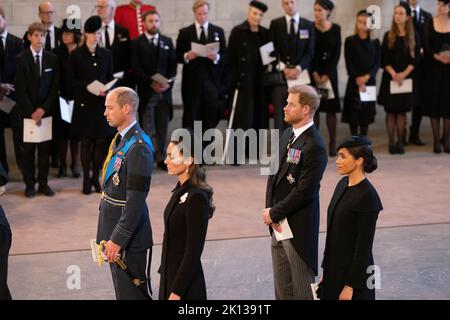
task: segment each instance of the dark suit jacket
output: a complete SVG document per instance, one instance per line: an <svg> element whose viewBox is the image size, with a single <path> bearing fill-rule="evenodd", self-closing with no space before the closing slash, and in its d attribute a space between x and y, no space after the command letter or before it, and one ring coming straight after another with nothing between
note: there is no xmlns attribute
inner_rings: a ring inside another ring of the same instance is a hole
<svg viewBox="0 0 450 320"><path fill-rule="evenodd" d="M43 50L41 77L39 78L35 70L35 64L31 49L27 49L17 56L16 61L17 70L15 79L17 99L17 106L19 114L24 118L30 118L32 113L38 108L43 108L46 112L44 116L49 116L53 114L58 100L58 96L60 72L58 59L56 55L50 52Z"/></svg>
<svg viewBox="0 0 450 320"><path fill-rule="evenodd" d="M426 11L421 8L420 11L418 20L414 19L414 25L416 32L420 35L421 39L421 43L423 43L424 39L424 36L425 28L428 22L433 19L433 18L432 14Z"/></svg>
<svg viewBox="0 0 450 320"><path fill-rule="evenodd" d="M112 179L113 175L107 180L104 192L115 200L128 201L124 207L116 206L102 200L100 204L100 211L97 234L97 244L104 240L111 240L122 247L122 249L131 252L142 252L152 247L152 232L146 200L150 187L154 158L153 153L142 138L144 134L139 125L135 124L126 134L121 140L117 148L114 148L114 154L120 151L127 141L135 135L137 139L126 155L118 172L120 181L118 187L114 186Z"/></svg>
<svg viewBox="0 0 450 320"><path fill-rule="evenodd" d="M55 46L52 50L53 53L62 43L62 30L59 28L55 26L54 30L55 30L54 34L55 40ZM25 32L23 39L24 48L27 49L29 48L31 44L27 37L28 33L29 32Z"/></svg>
<svg viewBox="0 0 450 320"><path fill-rule="evenodd" d="M195 24L189 26L180 30L177 40L176 50L177 54L177 62L183 64L182 90L183 101L190 101L192 96L197 94L198 90L205 78L219 88L223 85L222 75L224 62L226 59L225 53L226 49L226 41L223 29L210 23L208 29L207 43L220 42L220 61L216 64L206 58L198 58L186 64L184 58L184 54L191 50L191 42L200 42L197 35Z"/></svg>
<svg viewBox="0 0 450 320"><path fill-rule="evenodd" d="M132 72L136 75L138 86L138 92L140 99L140 108L142 111L145 107L151 95L155 93L150 86L153 80L150 78L157 73L159 73L169 79L174 78L177 73L177 67L176 54L172 39L161 34L159 36L159 44L157 48L153 49L145 34L142 35L132 43L132 56L131 60L132 68ZM172 109L172 90L168 89L163 95L165 101Z"/></svg>
<svg viewBox="0 0 450 320"><path fill-rule="evenodd" d="M0 300L11 300L10 292L7 284L8 266L8 257L12 239L11 230L7 219L6 218L3 208L0 205Z"/></svg>
<svg viewBox="0 0 450 320"><path fill-rule="evenodd" d="M161 265L159 271L161 275L159 299L166 300L172 292L180 295L183 300L203 300L207 298L206 293L205 281L201 261L201 256L205 242L206 235L210 210L209 199L207 192L195 187L188 181L182 185L178 185L173 194L164 212L164 222L165 228L161 261ZM185 197L184 201L181 199Z"/></svg>
<svg viewBox="0 0 450 320"><path fill-rule="evenodd" d="M114 69L114 73L122 71L128 72L130 68L130 48L131 50L130 42L129 31L122 26L116 23L114 33L114 40L110 50L112 54L113 63Z"/></svg>
<svg viewBox="0 0 450 320"><path fill-rule="evenodd" d="M269 176L266 194L266 208L271 208L270 215L273 222L278 223L286 217L293 234L292 243L297 252L313 271L317 275L318 267L318 242L320 213L319 202L319 196L320 182L327 164L327 153L322 139L317 129L313 125L297 138L291 148L302 151L298 165L287 163L286 158L288 141L292 133L292 128L286 129L281 138L279 155L280 167L276 175ZM287 177L296 179L291 183Z"/></svg>
<svg viewBox="0 0 450 320"><path fill-rule="evenodd" d="M66 72L65 81L67 89L71 94L75 101L71 130L72 136L84 138L102 138L110 136L114 134L115 130L109 126L104 116L105 102L105 98L91 94L86 87L96 79L105 85L113 79L113 66L112 57L110 51L106 49L98 47L94 55L90 53L86 45L83 45L72 52L70 56Z"/></svg>
<svg viewBox="0 0 450 320"><path fill-rule="evenodd" d="M348 188L348 177L344 177L337 185L328 209L328 225L325 251L322 266L324 270L324 299L338 299L341 292L345 285L351 286L354 290L354 299L363 299L374 298L374 290L368 290L366 283L368 277L367 268L374 265L372 247L378 214L383 208L376 190L367 179L355 186ZM339 206L339 210L335 209Z"/></svg>
<svg viewBox="0 0 450 320"><path fill-rule="evenodd" d="M288 28L285 16L271 21L269 30L271 41L273 41L277 57L287 65L295 66L299 65L303 70L307 69L310 70L311 64L314 56L315 40L315 32L313 23L306 19L300 17L298 30L295 45L295 56L292 58L289 48L289 41Z"/></svg>

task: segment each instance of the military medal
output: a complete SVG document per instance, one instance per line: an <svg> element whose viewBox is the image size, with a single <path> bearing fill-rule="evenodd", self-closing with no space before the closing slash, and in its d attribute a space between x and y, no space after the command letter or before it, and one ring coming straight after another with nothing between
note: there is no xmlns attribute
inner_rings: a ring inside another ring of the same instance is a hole
<svg viewBox="0 0 450 320"><path fill-rule="evenodd" d="M119 172L115 172L115 173L112 178L113 183L115 187L118 187L120 183L120 179L118 173Z"/></svg>
<svg viewBox="0 0 450 320"><path fill-rule="evenodd" d="M116 157L114 165L114 171L118 172L120 170L122 163L122 158L118 157Z"/></svg>
<svg viewBox="0 0 450 320"><path fill-rule="evenodd" d="M295 178L291 175L293 174L289 174L287 177L287 179L290 184L294 184L295 182Z"/></svg>
<svg viewBox="0 0 450 320"><path fill-rule="evenodd" d="M301 154L301 150L293 149L292 148L288 150L287 159L287 163L296 165L300 162Z"/></svg>

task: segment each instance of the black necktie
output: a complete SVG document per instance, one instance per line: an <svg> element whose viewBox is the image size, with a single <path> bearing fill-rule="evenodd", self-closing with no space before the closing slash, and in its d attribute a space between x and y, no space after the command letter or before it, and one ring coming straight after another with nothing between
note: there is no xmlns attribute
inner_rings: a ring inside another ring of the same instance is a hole
<svg viewBox="0 0 450 320"><path fill-rule="evenodd" d="M111 47L110 42L109 34L108 29L108 25L106 25L105 28L105 48L109 49Z"/></svg>
<svg viewBox="0 0 450 320"><path fill-rule="evenodd" d="M3 69L4 63L5 49L3 41L4 37L2 35L0 38L0 71L4 70Z"/></svg>
<svg viewBox="0 0 450 320"><path fill-rule="evenodd" d="M290 37L293 39L295 39L295 19L293 18L291 19L290 28Z"/></svg>
<svg viewBox="0 0 450 320"><path fill-rule="evenodd" d="M46 38L45 49L45 50L50 51L51 51L51 43L50 34L50 30L47 30Z"/></svg>
<svg viewBox="0 0 450 320"><path fill-rule="evenodd" d="M295 19L293 18L292 17L290 25L289 42L289 56L287 57L288 61L287 61L289 66L293 65L295 60L296 52L296 42L295 23Z"/></svg>
<svg viewBox="0 0 450 320"><path fill-rule="evenodd" d="M207 43L206 38L206 36L205 31L203 26L199 27L201 28L200 41L200 43L205 44Z"/></svg>
<svg viewBox="0 0 450 320"><path fill-rule="evenodd" d="M156 49L156 44L155 43L156 37L152 37L150 40L151 46L153 49Z"/></svg>
<svg viewBox="0 0 450 320"><path fill-rule="evenodd" d="M39 79L41 75L40 56L38 55L37 55L35 57L35 67L36 73L38 77Z"/></svg>
<svg viewBox="0 0 450 320"><path fill-rule="evenodd" d="M290 138L288 143L287 148L289 150L293 144L296 138L295 133L294 131L293 131Z"/></svg>
<svg viewBox="0 0 450 320"><path fill-rule="evenodd" d="M115 144L116 149L119 145L122 138L121 134L119 134L116 139Z"/></svg>

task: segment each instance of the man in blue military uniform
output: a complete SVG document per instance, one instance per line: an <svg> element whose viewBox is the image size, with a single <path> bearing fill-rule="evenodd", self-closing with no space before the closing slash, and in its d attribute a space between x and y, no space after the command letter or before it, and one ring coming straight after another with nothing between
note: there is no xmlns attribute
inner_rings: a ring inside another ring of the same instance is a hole
<svg viewBox="0 0 450 320"><path fill-rule="evenodd" d="M154 148L150 139L141 129L136 120L136 116L139 103L138 95L130 88L120 87L109 93L106 99L106 108L104 114L110 126L117 128L118 132L112 142L103 168L102 179L102 195L97 235L97 245L106 240L104 251L110 265L117 300L134 300L151 299L151 289L149 272L151 260L152 232L146 200L149 191L154 160ZM126 270L122 269L115 261L119 256L127 266Z"/></svg>

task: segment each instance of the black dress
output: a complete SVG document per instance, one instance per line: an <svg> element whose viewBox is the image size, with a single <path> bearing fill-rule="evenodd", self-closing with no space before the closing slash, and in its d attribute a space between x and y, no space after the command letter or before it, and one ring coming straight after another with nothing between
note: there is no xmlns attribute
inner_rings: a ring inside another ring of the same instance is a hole
<svg viewBox="0 0 450 320"><path fill-rule="evenodd" d="M434 118L443 118L450 119L450 64L444 64L434 59L433 55L442 51L450 50L450 33L440 33L435 30L433 20L430 20L425 30L424 39L426 85L425 91L427 100L424 104L424 115Z"/></svg>
<svg viewBox="0 0 450 320"><path fill-rule="evenodd" d="M180 296L182 300L207 300L205 280L201 262L201 256L205 242L210 212L209 197L207 192L194 186L188 181L182 185L178 184L164 212L164 222L165 228L161 259L161 265L158 271L161 275L159 297L160 300L167 300L172 292Z"/></svg>
<svg viewBox="0 0 450 320"><path fill-rule="evenodd" d="M376 85L376 77L380 64L380 43L378 39L361 39L357 34L346 38L345 43L345 56L346 66L349 77L347 85L342 116L342 121L352 125L367 126L374 122L376 113L375 102L361 102L359 93L359 89L356 83L356 78L363 75L370 74L371 77L365 86L372 86Z"/></svg>
<svg viewBox="0 0 450 320"><path fill-rule="evenodd" d="M251 128L256 129L268 128L268 107L266 102L263 84L263 77L264 67L262 63L259 48L263 45L268 42L269 30L261 26L258 32L252 32L247 21L233 28L229 40L227 69L230 92L230 97L234 97L235 88L239 89L239 91L233 125L234 129L241 129L246 130ZM230 99L230 102L234 101Z"/></svg>
<svg viewBox="0 0 450 320"><path fill-rule="evenodd" d="M396 37L393 48L389 48L388 43L388 36L389 32L386 32L382 44L382 69L389 65L397 72L403 72L409 65L413 65L415 69L420 64L420 40L418 34L415 35L416 47L414 48L415 54L414 58L411 56L410 51L405 42L405 37ZM390 83L392 79L391 75L384 69L379 95L379 104L384 106L386 112L393 113L403 113L411 111L412 106L418 104L413 102L418 99L418 95L416 95L418 86L415 75L415 70L408 75L407 79L413 79L413 93L397 94L390 94Z"/></svg>
<svg viewBox="0 0 450 320"><path fill-rule="evenodd" d="M312 64L312 72L317 72L320 76L327 75L330 79L333 89L335 97L334 99L325 100L321 100L319 112L330 113L335 113L341 111L338 87L338 73L337 68L341 53L341 28L338 24L333 24L330 30L323 32L316 28L315 29L316 38L315 47L315 52Z"/></svg>
<svg viewBox="0 0 450 320"><path fill-rule="evenodd" d="M353 288L353 300L375 300L375 289L367 286L367 279L373 275L368 268L374 264L372 249L378 215L383 208L377 192L370 182L366 179L354 186L348 187L348 177L344 177L337 185L328 209L328 225L324 258L322 263L323 273L322 300L337 300L344 287L347 285Z"/></svg>

